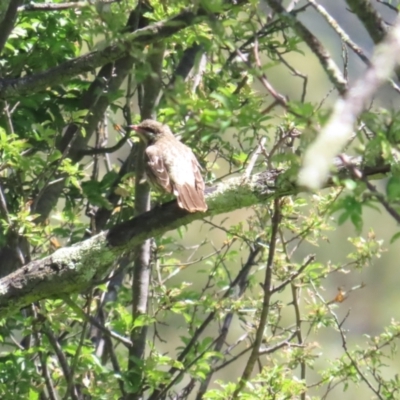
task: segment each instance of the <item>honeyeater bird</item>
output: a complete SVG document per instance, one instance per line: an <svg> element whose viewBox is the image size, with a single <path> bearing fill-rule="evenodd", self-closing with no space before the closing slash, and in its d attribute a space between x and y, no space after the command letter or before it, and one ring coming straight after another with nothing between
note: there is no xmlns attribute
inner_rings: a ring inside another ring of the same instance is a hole
<svg viewBox="0 0 400 400"><path fill-rule="evenodd" d="M146 146L144 154L145 160L145 168L146 178L150 185L159 190L174 194L177 198L178 206L190 212L205 212L207 209L204 193L205 185L200 170L201 167L191 149L179 141L173 134L168 126L154 120L147 119L136 125L128 126L135 131Z"/></svg>

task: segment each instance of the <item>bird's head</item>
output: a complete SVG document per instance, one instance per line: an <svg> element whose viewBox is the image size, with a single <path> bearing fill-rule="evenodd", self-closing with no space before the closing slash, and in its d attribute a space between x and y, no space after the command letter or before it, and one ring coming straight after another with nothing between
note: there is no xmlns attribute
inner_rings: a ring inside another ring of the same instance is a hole
<svg viewBox="0 0 400 400"><path fill-rule="evenodd" d="M133 125L127 126L131 129L134 130L143 141L147 144L151 144L155 142L165 135L172 135L172 134L168 126L164 125L157 121L148 119L143 121L137 125Z"/></svg>

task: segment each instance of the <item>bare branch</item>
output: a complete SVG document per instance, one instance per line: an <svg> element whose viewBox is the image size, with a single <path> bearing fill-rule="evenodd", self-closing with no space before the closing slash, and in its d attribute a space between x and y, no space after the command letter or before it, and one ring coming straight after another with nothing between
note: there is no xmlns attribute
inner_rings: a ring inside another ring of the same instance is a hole
<svg viewBox="0 0 400 400"><path fill-rule="evenodd" d="M339 93L345 93L347 86L347 82L344 78L340 70L328 52L324 47L317 37L312 34L295 16L287 12L279 0L265 0L272 9L282 17L290 21L296 33L301 37L311 50L317 57L329 78Z"/></svg>
<svg viewBox="0 0 400 400"><path fill-rule="evenodd" d="M353 13L357 16L368 32L375 44L379 43L384 37L388 31L387 26L379 14L372 5L370 0L346 0L346 2L350 8Z"/></svg>
<svg viewBox="0 0 400 400"><path fill-rule="evenodd" d="M97 321L94 317L86 313L67 295L61 294L60 296L71 309L73 309L76 313L78 315L84 320L90 323L95 326L100 330L106 335L117 340L119 342L123 344L128 348L132 346L132 342L128 339L120 335L119 334L108 329Z"/></svg>
<svg viewBox="0 0 400 400"><path fill-rule="evenodd" d="M130 137L130 132L127 132L123 131L123 137L113 146L105 148L103 147L94 148L82 150L78 150L79 156L88 156L113 153L122 148L125 143L127 142Z"/></svg>
<svg viewBox="0 0 400 400"><path fill-rule="evenodd" d="M93 6L95 5L89 1L77 1L79 2L61 3L32 3L28 4L18 7L18 12L35 11L59 11L67 9L75 9ZM102 0L99 2L103 5L119 2L122 0Z"/></svg>
<svg viewBox="0 0 400 400"><path fill-rule="evenodd" d="M250 355L238 384L237 385L232 395L232 399L237 399L241 392L244 386L251 376L256 362L260 353L260 348L264 335L265 327L268 319L270 307L270 301L272 293L272 270L276 246L278 239L279 224L281 219L281 210L280 212L281 205L279 200L277 197L274 202L274 212L272 218L272 222L271 233L269 243L269 251L266 266L265 276L263 285L264 295L262 307L253 345Z"/></svg>
<svg viewBox="0 0 400 400"><path fill-rule="evenodd" d="M333 17L328 13L324 7L319 4L314 0L308 0L309 3L324 17L327 22L335 31L339 36L343 43L350 47L351 50L368 66L370 65L370 61L361 48L355 43L351 39L348 34L344 31ZM389 81L396 92L400 92L399 86L392 80Z"/></svg>
<svg viewBox="0 0 400 400"><path fill-rule="evenodd" d="M330 118L328 122L320 133L317 138L307 150L304 159L304 165L299 174L298 183L309 188L316 189L322 186L327 177L334 158L348 142L352 138L353 128L357 119L364 109L365 105L371 101L373 95L378 89L390 76L393 72L395 67L400 61L400 17L398 17L394 26L388 35L385 41L378 45L371 60L371 64L362 77L356 81L349 91L341 98L337 100Z"/></svg>
<svg viewBox="0 0 400 400"><path fill-rule="evenodd" d="M74 377L71 373L71 371L66 357L57 339L54 335L52 331L47 327L43 327L43 332L47 337L58 359L65 378L68 383L69 390L69 394L72 400L79 400L79 395L74 384Z"/></svg>

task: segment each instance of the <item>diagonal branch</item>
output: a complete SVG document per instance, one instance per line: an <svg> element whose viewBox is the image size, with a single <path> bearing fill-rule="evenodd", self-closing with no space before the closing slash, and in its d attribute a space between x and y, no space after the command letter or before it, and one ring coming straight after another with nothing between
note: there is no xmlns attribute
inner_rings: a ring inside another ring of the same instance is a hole
<svg viewBox="0 0 400 400"><path fill-rule="evenodd" d="M388 27L379 13L375 9L370 0L345 0L351 10L359 19L361 23L362 23L375 44L379 43L384 38L388 31Z"/></svg>
<svg viewBox="0 0 400 400"><path fill-rule="evenodd" d="M325 72L339 93L343 94L347 88L347 82L334 60L318 38L299 20L291 13L287 12L279 0L265 0L268 5L278 14L289 22L298 36L305 42L318 59Z"/></svg>
<svg viewBox="0 0 400 400"><path fill-rule="evenodd" d="M314 141L308 148L304 156L303 167L299 174L299 183L309 188L316 189L321 188L328 175L334 158L345 146L351 138L356 121L379 88L388 80L395 69L400 63L400 15L385 39L375 48L370 65L365 72L342 97L337 100L329 119Z"/></svg>
<svg viewBox="0 0 400 400"><path fill-rule="evenodd" d="M24 266L0 280L0 317L13 313L33 302L43 299L85 290L100 281L107 273L115 260L120 256L148 238L160 235L196 220L267 202L274 198L292 195L301 191L289 179L285 178L286 171L272 170L257 174L245 180L241 177L235 177L207 190L207 197L208 211L204 213L190 213L178 207L176 201L166 203L134 218L73 246L59 249L50 256L32 262ZM391 170L388 164L362 170L363 174L370 177L378 174L387 173ZM345 177L350 175L345 167L341 167L340 173Z"/></svg>
<svg viewBox="0 0 400 400"><path fill-rule="evenodd" d="M246 383L250 378L260 353L260 349L265 332L265 328L268 320L272 291L272 275L276 246L278 239L279 225L281 218L281 205L279 200L277 197L274 202L274 212L272 216L272 226L269 243L269 251L266 266L263 287L264 292L263 303L257 329L255 335L254 341L250 355L240 379L232 395L232 399L237 399Z"/></svg>

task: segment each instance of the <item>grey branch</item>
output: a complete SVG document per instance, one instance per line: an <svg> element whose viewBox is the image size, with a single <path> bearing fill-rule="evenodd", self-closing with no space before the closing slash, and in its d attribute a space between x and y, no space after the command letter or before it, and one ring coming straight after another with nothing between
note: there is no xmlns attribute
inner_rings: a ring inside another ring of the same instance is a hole
<svg viewBox="0 0 400 400"><path fill-rule="evenodd" d="M377 90L389 79L394 70L400 63L400 15L384 40L375 48L370 65L363 75L358 79L344 95L336 101L331 115L328 121L312 144L308 148L304 156L303 167L299 174L299 184L314 189L320 188L328 176L331 165L334 157L339 154L351 138L355 124L366 106L372 99Z"/></svg>
<svg viewBox="0 0 400 400"><path fill-rule="evenodd" d="M285 171L272 170L253 175L249 180L242 177L235 177L207 190L207 197L208 211L204 213L190 213L178 207L175 201L167 203L97 235L70 247L59 249L51 255L39 260L33 261L0 280L0 318L13 313L35 301L81 291L88 289L104 278L116 259L146 239L160 235L196 220L267 202L274 198L294 194L300 191L290 179L285 178ZM365 176L387 173L391 170L389 166L384 165L362 170ZM341 167L341 173L346 174L347 168Z"/></svg>
<svg viewBox="0 0 400 400"><path fill-rule="evenodd" d="M345 78L329 53L317 37L311 33L311 31L299 20L293 14L286 11L279 0L265 0L268 5L278 14L283 18L289 21L293 29L303 41L307 44L310 49L316 56L325 72L339 93L343 94L347 88L347 83Z"/></svg>
<svg viewBox="0 0 400 400"><path fill-rule="evenodd" d="M368 32L375 44L379 43L384 37L388 31L388 27L380 15L375 9L370 0L346 0L346 2L353 13L357 16Z"/></svg>
<svg viewBox="0 0 400 400"><path fill-rule="evenodd" d="M95 2L85 1L77 1L79 2L61 3L32 3L21 6L18 9L19 12L34 11L58 11L75 8L82 8L96 5ZM103 0L99 3L104 4L109 4L122 1L120 0Z"/></svg>

